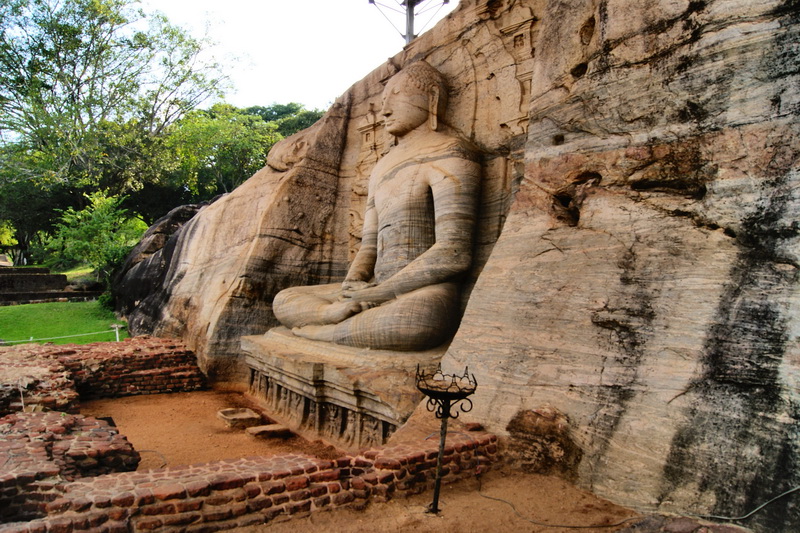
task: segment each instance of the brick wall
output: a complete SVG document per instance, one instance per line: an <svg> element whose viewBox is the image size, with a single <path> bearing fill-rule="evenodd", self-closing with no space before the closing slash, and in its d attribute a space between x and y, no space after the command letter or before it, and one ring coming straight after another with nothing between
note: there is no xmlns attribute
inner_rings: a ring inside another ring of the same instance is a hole
<svg viewBox="0 0 800 533"><path fill-rule="evenodd" d="M56 486L57 497L49 499L40 506L45 517L0 526L0 533L67 533L81 531L116 533L177 532L209 533L223 529L260 524L335 507L361 507L371 500L385 501L393 495L419 492L433 487L438 444L426 441L422 446L403 445L369 450L359 455L329 461L301 455L249 458L139 472L122 473L78 480ZM443 482L447 483L474 475L495 460L497 452L496 436L480 433L449 435L444 457Z"/></svg>
<svg viewBox="0 0 800 533"><path fill-rule="evenodd" d="M88 399L199 390L205 387L205 380L196 363L196 356L177 340L140 336L117 343L104 342L81 345L47 345L29 344L0 348L0 416L21 410L22 404L73 413L79 410L79 398Z"/></svg>
<svg viewBox="0 0 800 533"><path fill-rule="evenodd" d="M134 472L139 457L122 436L104 422L66 412L20 413L18 386L22 386L25 405L77 411L79 398L94 398L202 389L203 378L195 364L194 355L176 340L137 337L121 343L53 346L26 345L0 349L0 415L9 414L0 420L0 533L71 533L76 530L97 533L192 532L205 533L242 526L260 524L333 507L361 507L371 500L385 501L395 494L418 493L434 486L438 442L377 448L331 461L300 455L249 458L139 472ZM496 436L471 432L449 434L444 456L443 481L447 483L476 474L497 458Z"/></svg>
<svg viewBox="0 0 800 533"><path fill-rule="evenodd" d="M35 413L15 413L0 419L0 521L29 520L43 515L45 503L58 497L57 487L66 481L114 472L135 470L141 458L128 441L105 421L83 416L51 411Z"/></svg>

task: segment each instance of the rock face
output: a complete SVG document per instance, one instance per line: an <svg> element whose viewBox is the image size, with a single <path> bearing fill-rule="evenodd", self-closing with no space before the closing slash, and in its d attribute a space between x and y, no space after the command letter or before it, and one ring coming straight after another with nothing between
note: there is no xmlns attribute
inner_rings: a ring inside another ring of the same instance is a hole
<svg viewBox="0 0 800 533"><path fill-rule="evenodd" d="M341 280L358 245L368 174L386 147L378 114L381 85L399 68L421 57L445 74L452 88L446 123L453 133L474 144L483 157L483 182L472 288L460 327L442 362L448 372L468 365L480 383L468 418L537 450L567 450L568 462L553 468L604 497L645 509L739 516L800 483L800 375L798 273L800 57L800 9L795 1L697 0L463 0L458 11L350 89L318 129L287 141L267 167L230 195L205 208L179 232L158 301L160 314L151 320L153 333L181 334L202 356L207 370L237 375L235 338L272 328L271 297L284 286ZM747 525L765 532L800 530L800 505L794 492L750 517ZM558 427L556 437L525 435ZM538 412L559 423L538 422Z"/></svg>

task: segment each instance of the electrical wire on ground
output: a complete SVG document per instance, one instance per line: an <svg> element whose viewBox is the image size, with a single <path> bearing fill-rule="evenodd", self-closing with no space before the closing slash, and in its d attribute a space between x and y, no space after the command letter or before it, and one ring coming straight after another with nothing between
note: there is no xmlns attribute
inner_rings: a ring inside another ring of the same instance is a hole
<svg viewBox="0 0 800 533"><path fill-rule="evenodd" d="M755 508L747 514L737 517L732 517L712 515L690 515L700 518L713 519L717 519L729 521L737 521L746 520L770 504L792 493L800 490L800 486L796 486L776 496Z"/></svg>
<svg viewBox="0 0 800 533"><path fill-rule="evenodd" d="M634 517L623 520L614 524L582 526L559 524L548 524L530 519L522 515L511 502L484 494L481 489L481 480L480 475L475 475L478 482L478 494L484 498L495 501L507 504L519 518L532 524L545 527L575 529L608 528L622 525L640 517ZM708 519L713 519L729 521L737 521L746 520L772 503L794 492L800 491L800 486L796 486L780 494L765 502L746 514L741 516L735 517L712 515L700 515L692 514L686 515L697 518Z"/></svg>
<svg viewBox="0 0 800 533"><path fill-rule="evenodd" d="M534 525L545 527L573 529L585 529L608 528L619 526L631 521L641 519L639 516L628 518L613 524L587 525L576 525L554 524L550 524L533 520L522 515L516 508L514 504L506 500L486 495L482 491L481 475L476 475L476 479L478 480L478 494L483 498L507 504L513 511L517 517Z"/></svg>

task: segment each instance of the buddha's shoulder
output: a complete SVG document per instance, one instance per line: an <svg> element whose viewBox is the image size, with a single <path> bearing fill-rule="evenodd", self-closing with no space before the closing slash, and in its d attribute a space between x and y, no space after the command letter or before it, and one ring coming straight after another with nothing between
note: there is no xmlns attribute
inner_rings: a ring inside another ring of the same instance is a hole
<svg viewBox="0 0 800 533"><path fill-rule="evenodd" d="M437 132L431 135L427 148L430 155L437 154L441 156L450 157L472 161L479 161L479 154L472 145L459 137Z"/></svg>

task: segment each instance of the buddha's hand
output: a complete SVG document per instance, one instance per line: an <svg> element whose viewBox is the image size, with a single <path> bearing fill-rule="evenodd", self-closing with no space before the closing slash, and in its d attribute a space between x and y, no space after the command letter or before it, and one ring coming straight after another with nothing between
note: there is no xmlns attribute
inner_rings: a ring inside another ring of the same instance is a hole
<svg viewBox="0 0 800 533"><path fill-rule="evenodd" d="M375 284L366 281L354 280L345 280L342 284L342 291L348 291L359 290L368 287L372 286Z"/></svg>
<svg viewBox="0 0 800 533"><path fill-rule="evenodd" d="M341 300L359 302L368 306L369 308L374 307L395 298L395 295L380 285L369 283L364 288L354 289L343 289L342 292Z"/></svg>

